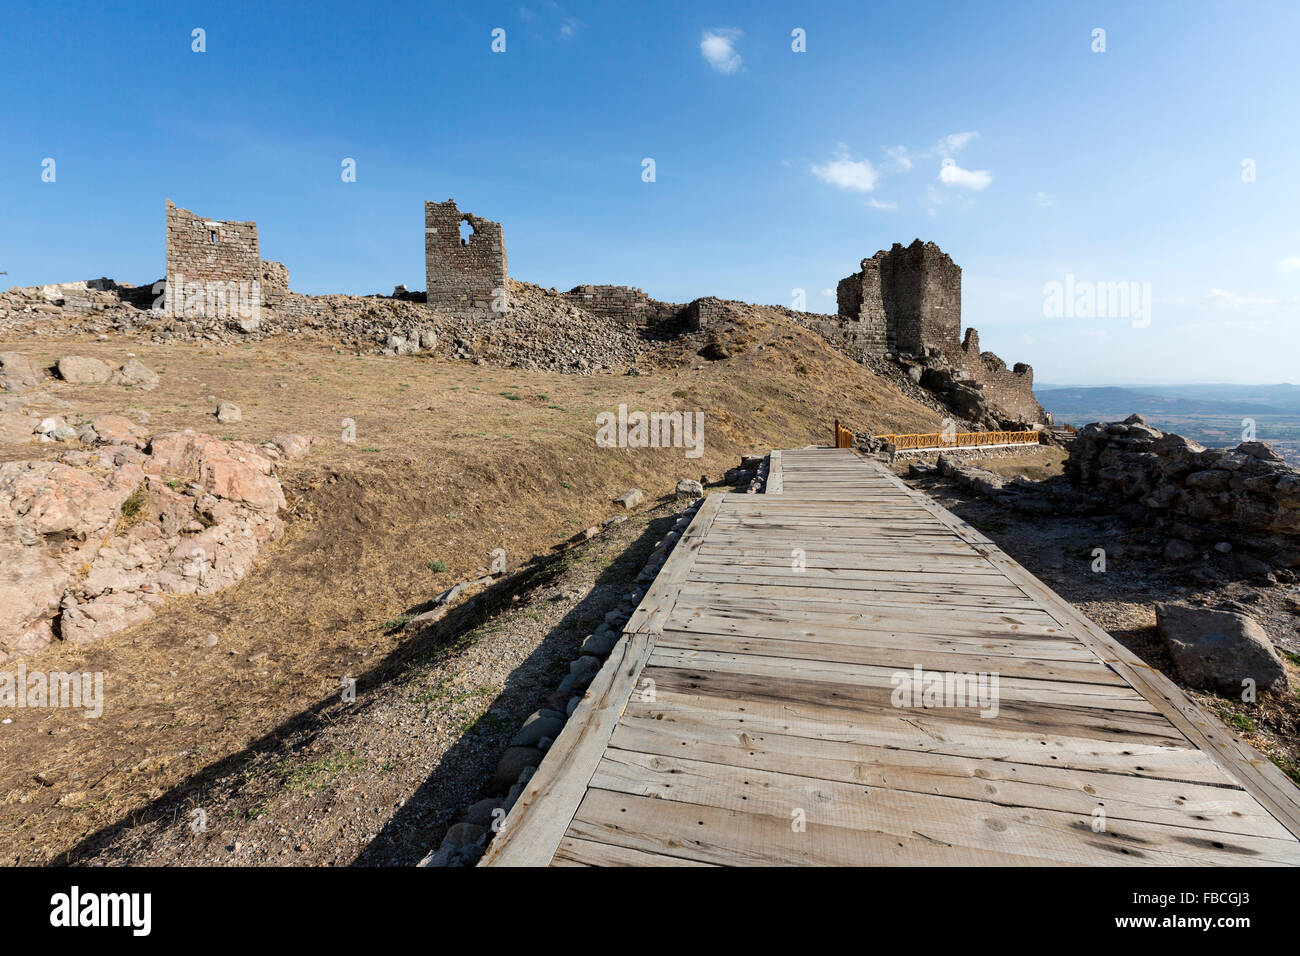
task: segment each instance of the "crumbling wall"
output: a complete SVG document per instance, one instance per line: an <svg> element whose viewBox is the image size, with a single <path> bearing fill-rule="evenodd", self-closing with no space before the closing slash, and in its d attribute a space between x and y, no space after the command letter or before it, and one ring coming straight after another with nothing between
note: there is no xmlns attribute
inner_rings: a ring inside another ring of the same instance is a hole
<svg viewBox="0 0 1300 956"><path fill-rule="evenodd" d="M252 309L260 310L262 270L256 222L208 220L167 200L165 210L166 282L165 308L168 315L189 318L223 318L233 315L245 316Z"/></svg>
<svg viewBox="0 0 1300 956"><path fill-rule="evenodd" d="M269 260L261 260L261 287L263 303L268 308L277 309L281 307L289 293L290 276L288 268L280 262Z"/></svg>
<svg viewBox="0 0 1300 956"><path fill-rule="evenodd" d="M486 318L494 311L502 312L508 309L506 252L502 224L459 211L453 199L442 203L425 202L427 303L452 316ZM468 223L474 232L466 238L461 236L461 223Z"/></svg>
<svg viewBox="0 0 1300 956"><path fill-rule="evenodd" d="M977 329L969 328L955 358L958 367L982 386L986 401L1001 412L1004 417L1022 419L1029 422L1046 422L1046 412L1033 394L1033 368L1025 363L1018 363L1011 369L993 352L980 352Z"/></svg>
<svg viewBox="0 0 1300 956"><path fill-rule="evenodd" d="M580 285L562 295L584 311L612 318L625 318L634 323L645 324L650 313L650 299L641 289L611 285Z"/></svg>
<svg viewBox="0 0 1300 956"><path fill-rule="evenodd" d="M861 271L840 281L837 287L837 302L839 314L849 320L850 327L844 331L862 348L870 352L883 353L888 349L888 320L882 296L880 262L878 258L861 260Z"/></svg>
<svg viewBox="0 0 1300 956"><path fill-rule="evenodd" d="M1288 567L1300 565L1300 469L1289 466L1263 442L1245 442L1231 450L1208 449L1179 435L1161 433L1136 414L1123 422L1093 423L1080 430L1072 442L1064 471L1072 482L1102 491L1118 503L1117 511L1127 517L1154 520L1178 537L1193 543L1210 543L1237 536L1256 546L1266 546L1270 555Z"/></svg>

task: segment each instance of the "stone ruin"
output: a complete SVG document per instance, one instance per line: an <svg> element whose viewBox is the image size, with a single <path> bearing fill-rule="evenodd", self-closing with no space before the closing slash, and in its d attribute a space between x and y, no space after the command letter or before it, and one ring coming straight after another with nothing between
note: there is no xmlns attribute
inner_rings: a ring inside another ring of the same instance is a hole
<svg viewBox="0 0 1300 956"><path fill-rule="evenodd" d="M861 261L861 270L839 282L837 292L839 322L835 329L857 349L868 355L894 355L902 361L915 381L939 392L977 389L981 399L1004 419L1035 423L1046 422L1046 414L1032 393L1033 375L1031 366L1018 362L1011 370L993 352L980 353L977 331L969 328L961 338L961 269L935 243L916 240L909 246L895 245ZM978 401L962 392L957 403L963 416L977 419Z"/></svg>
<svg viewBox="0 0 1300 956"><path fill-rule="evenodd" d="M171 317L227 320L242 331L254 331L259 327L262 307L275 308L288 292L289 274L284 264L261 259L256 223L206 219L167 200L165 209L166 265L164 312Z"/></svg>
<svg viewBox="0 0 1300 956"><path fill-rule="evenodd" d="M426 302L441 311L456 317L485 318L508 309L508 271L502 224L459 211L454 200L450 199L443 203L425 202ZM462 235L463 223L470 229L469 235Z"/></svg>
<svg viewBox="0 0 1300 956"><path fill-rule="evenodd" d="M1208 449L1184 437L1153 428L1138 414L1121 422L1093 423L1080 430L1070 445L1064 473L1073 484L1098 491L1110 498L1114 511L1126 519L1152 524L1175 538L1165 556L1174 561L1189 561L1221 542L1249 549L1269 564L1289 568L1300 568L1300 470L1289 465L1262 441L1243 442L1233 450Z"/></svg>

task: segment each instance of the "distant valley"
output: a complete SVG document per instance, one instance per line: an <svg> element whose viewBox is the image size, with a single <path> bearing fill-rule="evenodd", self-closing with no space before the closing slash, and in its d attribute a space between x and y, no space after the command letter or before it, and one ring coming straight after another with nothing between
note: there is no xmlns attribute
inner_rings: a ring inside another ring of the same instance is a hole
<svg viewBox="0 0 1300 956"><path fill-rule="evenodd" d="M1064 386L1042 385L1035 388L1036 395L1058 424L1066 423L1079 427L1091 422L1120 420L1137 411L1154 427L1176 432L1210 447L1234 446L1243 440L1244 431L1253 420L1256 439L1266 441L1292 464L1300 464L1300 386L1289 384L1270 385L1092 386Z"/></svg>

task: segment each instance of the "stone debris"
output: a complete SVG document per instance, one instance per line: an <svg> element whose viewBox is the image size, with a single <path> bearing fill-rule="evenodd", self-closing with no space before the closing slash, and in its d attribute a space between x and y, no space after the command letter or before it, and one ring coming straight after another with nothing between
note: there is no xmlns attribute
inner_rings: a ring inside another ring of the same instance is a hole
<svg viewBox="0 0 1300 956"><path fill-rule="evenodd" d="M43 371L27 357L17 353L0 353L0 389L16 393L26 391L36 387L45 377Z"/></svg>
<svg viewBox="0 0 1300 956"><path fill-rule="evenodd" d="M631 510L641 505L645 500L644 492L639 489L634 488L627 491L613 499L614 503L622 507L627 510Z"/></svg>
<svg viewBox="0 0 1300 956"><path fill-rule="evenodd" d="M701 482L693 479L683 479L677 482L675 491L678 498L695 498L702 497L704 493L704 488Z"/></svg>
<svg viewBox="0 0 1300 956"><path fill-rule="evenodd" d="M1263 442L1243 442L1234 449L1208 449L1175 433L1164 433L1148 425L1139 414L1120 422L1092 423L1081 429L1071 444L1064 472L1074 485L1103 494L1124 518L1153 524L1199 553L1223 541L1231 550L1244 545L1279 567L1300 567L1300 470L1287 464ZM1188 560L1194 555L1183 546L1174 546L1173 560Z"/></svg>
<svg viewBox="0 0 1300 956"><path fill-rule="evenodd" d="M223 402L218 404L215 414L218 422L225 423L233 423L242 421L242 411L238 406L230 402Z"/></svg>

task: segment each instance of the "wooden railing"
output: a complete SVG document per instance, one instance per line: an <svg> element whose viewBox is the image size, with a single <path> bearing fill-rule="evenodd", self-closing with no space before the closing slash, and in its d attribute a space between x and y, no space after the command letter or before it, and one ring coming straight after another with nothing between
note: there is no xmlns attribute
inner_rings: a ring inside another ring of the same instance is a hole
<svg viewBox="0 0 1300 956"><path fill-rule="evenodd" d="M1010 444L1038 444L1040 435L1035 431L988 431L969 433L885 434L873 436L901 449L953 448Z"/></svg>
<svg viewBox="0 0 1300 956"><path fill-rule="evenodd" d="M841 425L837 418L834 423L835 448L852 448L853 444L853 434L851 430Z"/></svg>

